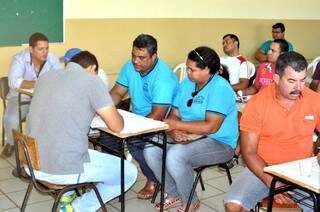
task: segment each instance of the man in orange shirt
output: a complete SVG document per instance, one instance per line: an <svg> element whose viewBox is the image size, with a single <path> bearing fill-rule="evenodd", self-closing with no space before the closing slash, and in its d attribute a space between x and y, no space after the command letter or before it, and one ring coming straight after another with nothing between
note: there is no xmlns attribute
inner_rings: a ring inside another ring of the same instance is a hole
<svg viewBox="0 0 320 212"><path fill-rule="evenodd" d="M294 52L289 52L280 55L276 63L276 72L273 83L261 91L248 102L241 119L240 125L241 135L241 146L242 154L247 166L238 178L234 181L226 195L224 200L226 211L245 211L254 208L255 204L268 195L270 184L272 180L272 176L263 172L263 168L269 165L282 163L309 157L313 156L313 143L312 138L314 130L320 131L320 94L314 92L305 86L305 82L307 65L306 59L298 53ZM284 194L279 194L275 196L275 201L279 203L290 203L293 201Z"/></svg>

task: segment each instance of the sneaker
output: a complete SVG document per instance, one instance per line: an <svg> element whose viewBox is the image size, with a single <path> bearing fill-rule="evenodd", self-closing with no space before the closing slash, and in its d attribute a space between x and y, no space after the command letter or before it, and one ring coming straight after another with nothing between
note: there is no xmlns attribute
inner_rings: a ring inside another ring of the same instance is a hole
<svg viewBox="0 0 320 212"><path fill-rule="evenodd" d="M1 151L1 155L0 156L5 159L12 156L12 155L14 151L14 146L7 143L4 147L2 153Z"/></svg>
<svg viewBox="0 0 320 212"><path fill-rule="evenodd" d="M73 209L72 204L73 200L78 196L74 193L74 194L67 196L62 196L60 200L60 212L73 212Z"/></svg>

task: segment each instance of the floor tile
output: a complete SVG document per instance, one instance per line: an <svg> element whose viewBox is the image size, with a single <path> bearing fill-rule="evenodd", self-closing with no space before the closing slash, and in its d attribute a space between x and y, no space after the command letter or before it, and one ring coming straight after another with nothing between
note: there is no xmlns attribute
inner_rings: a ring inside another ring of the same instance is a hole
<svg viewBox="0 0 320 212"><path fill-rule="evenodd" d="M33 189L30 196L28 200L28 204L39 202L47 201L48 200L52 200L53 198L49 195L42 194L37 191L34 189ZM27 190L23 190L23 191L9 193L6 195L20 207L22 204L26 191Z"/></svg>
<svg viewBox="0 0 320 212"><path fill-rule="evenodd" d="M130 212L148 212L155 211L153 205L149 200L142 200L136 199L133 199L126 201L126 211ZM115 207L119 209L121 208L121 204L119 202L117 203L111 204Z"/></svg>
<svg viewBox="0 0 320 212"><path fill-rule="evenodd" d="M28 184L27 183L22 181L21 179L17 178L13 178L11 179L0 181L0 190L5 193L8 193L18 191L24 190L26 189Z"/></svg>
<svg viewBox="0 0 320 212"><path fill-rule="evenodd" d="M25 211L28 212L47 212L51 211L52 205L53 207L54 200L50 200L48 201L40 202L38 203L28 204Z"/></svg>
<svg viewBox="0 0 320 212"><path fill-rule="evenodd" d="M13 202L8 199L5 195L0 195L0 210L10 209L11 208L15 208L16 206Z"/></svg>
<svg viewBox="0 0 320 212"><path fill-rule="evenodd" d="M0 168L0 181L8 179L11 179L15 177L11 174L13 168L11 168L13 167L9 165L8 167Z"/></svg>
<svg viewBox="0 0 320 212"><path fill-rule="evenodd" d="M223 195L219 195L203 200L202 202L210 207L215 209L217 211L222 212L226 211L224 210L223 201L223 196L225 195L221 194Z"/></svg>
<svg viewBox="0 0 320 212"><path fill-rule="evenodd" d="M1 159L0 162L0 169L8 167L12 167L12 166L8 161Z"/></svg>

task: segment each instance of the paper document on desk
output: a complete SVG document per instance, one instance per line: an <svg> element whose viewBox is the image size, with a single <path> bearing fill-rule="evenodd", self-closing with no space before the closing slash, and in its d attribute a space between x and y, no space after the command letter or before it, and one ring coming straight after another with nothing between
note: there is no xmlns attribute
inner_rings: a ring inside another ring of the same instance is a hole
<svg viewBox="0 0 320 212"><path fill-rule="evenodd" d="M290 162L276 165L269 166L264 168L264 171L271 171L276 172L283 175L304 183L313 187L313 188L320 189L320 167L315 156L311 158L309 158ZM300 164L302 160L306 161L307 159L311 164L311 169L310 173L306 176L306 175L301 174L301 171L305 172L307 170L301 170L301 168Z"/></svg>
<svg viewBox="0 0 320 212"><path fill-rule="evenodd" d="M137 115L133 113L118 109L118 111L122 116L124 120L124 129L120 132L121 134L136 133L143 131L145 131L156 128L166 127L167 125L166 123L148 118L141 116ZM99 117L101 116L95 116L91 124L91 128L105 128L107 127L103 120Z"/></svg>

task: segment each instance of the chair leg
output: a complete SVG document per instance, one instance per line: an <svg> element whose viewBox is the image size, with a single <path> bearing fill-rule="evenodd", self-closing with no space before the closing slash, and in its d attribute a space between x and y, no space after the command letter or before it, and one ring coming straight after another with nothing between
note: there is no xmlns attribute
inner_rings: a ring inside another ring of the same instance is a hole
<svg viewBox="0 0 320 212"><path fill-rule="evenodd" d="M226 171L229 183L230 186L232 183L232 179L231 175L230 170L227 164L226 163L224 164Z"/></svg>
<svg viewBox="0 0 320 212"><path fill-rule="evenodd" d="M24 212L28 201L30 195L33 187L32 181L31 183L31 180L29 184L25 195L24 198L21 208L20 212Z"/></svg>
<svg viewBox="0 0 320 212"><path fill-rule="evenodd" d="M2 146L4 146L5 142L5 131L3 123L4 124L3 122L2 122Z"/></svg>
<svg viewBox="0 0 320 212"><path fill-rule="evenodd" d="M107 210L104 203L98 190L94 184L93 187L93 188L98 199L101 206L101 208L103 212L107 212Z"/></svg>
<svg viewBox="0 0 320 212"><path fill-rule="evenodd" d="M197 184L201 175L201 172L197 172L196 178L195 178L192 189L191 189L187 204L185 210L187 212L189 210L193 196L194 195Z"/></svg>
<svg viewBox="0 0 320 212"><path fill-rule="evenodd" d="M203 180L201 173L200 174L200 178L199 176L200 182L200 183L202 191L205 191L205 188Z"/></svg>
<svg viewBox="0 0 320 212"><path fill-rule="evenodd" d="M157 183L155 189L155 191L152 197L151 202L151 203L155 203L155 202L157 195L159 192L161 185L160 183Z"/></svg>

